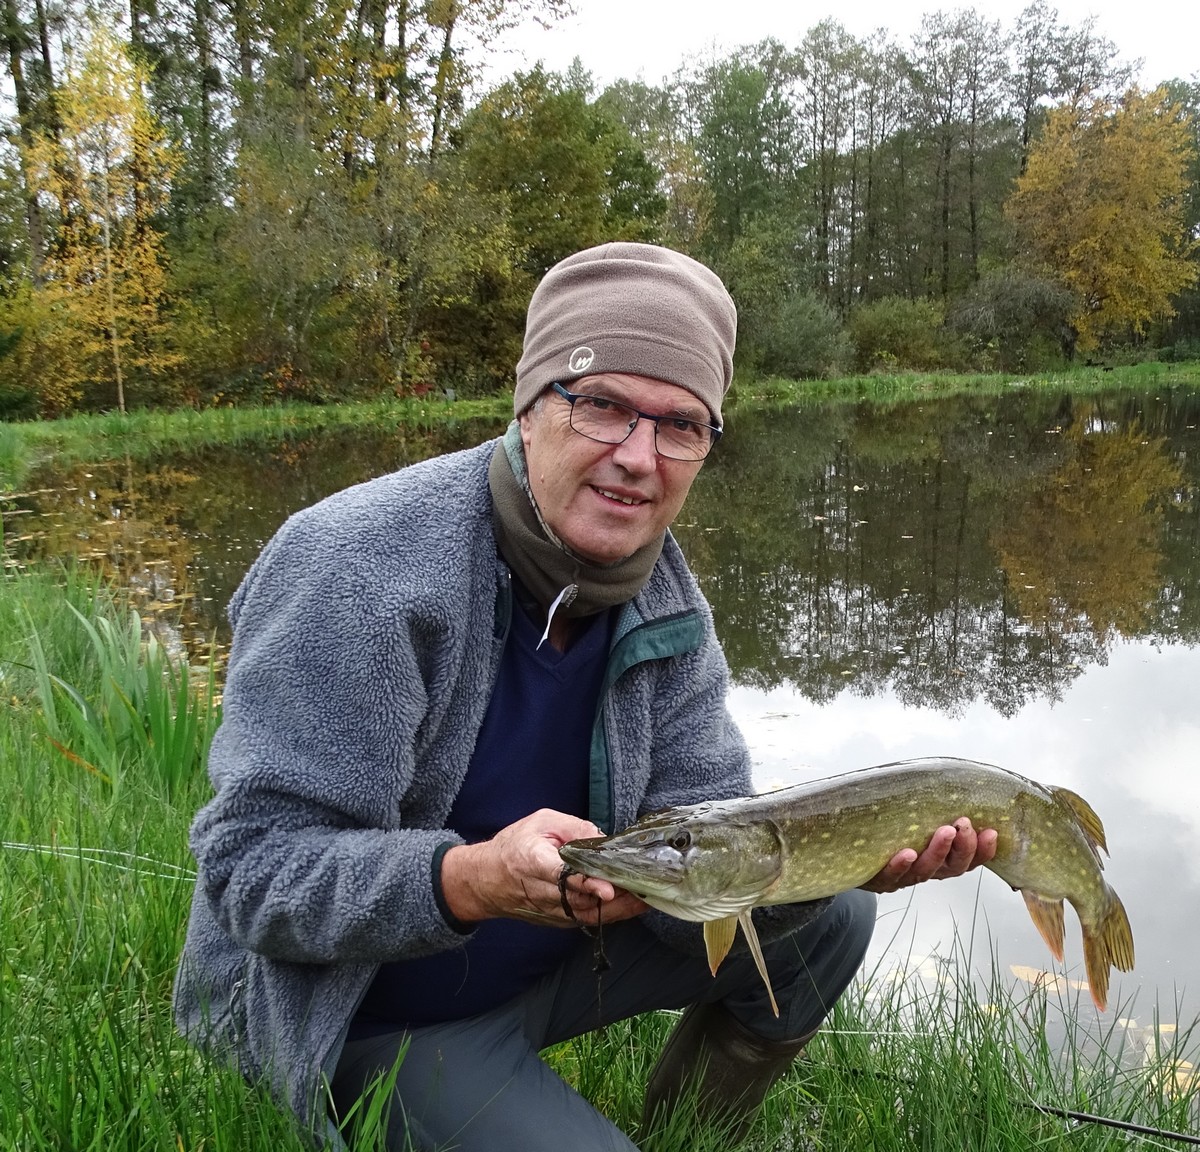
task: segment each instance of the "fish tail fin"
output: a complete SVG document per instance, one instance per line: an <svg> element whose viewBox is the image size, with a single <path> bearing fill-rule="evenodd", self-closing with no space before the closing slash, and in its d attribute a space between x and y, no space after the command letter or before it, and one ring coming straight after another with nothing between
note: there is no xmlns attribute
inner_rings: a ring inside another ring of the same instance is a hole
<svg viewBox="0 0 1200 1152"><path fill-rule="evenodd" d="M1098 848L1108 852L1103 824L1097 814L1083 798L1066 788L1053 786L1048 789L1052 794L1070 813L1075 819L1094 852Z"/></svg>
<svg viewBox="0 0 1200 1152"><path fill-rule="evenodd" d="M780 1014L768 973L758 937L751 915L752 909L747 908L741 913L738 918L759 972L766 986L770 1002L774 1015L778 1018Z"/></svg>
<svg viewBox="0 0 1200 1152"><path fill-rule="evenodd" d="M1062 899L1048 901L1032 891L1022 890L1022 895L1034 924L1056 961L1062 963L1064 956L1064 912Z"/></svg>
<svg viewBox="0 0 1200 1152"><path fill-rule="evenodd" d="M1130 971L1134 963L1134 947L1131 929L1123 904L1115 892L1109 889L1109 903L1099 922L1093 925L1083 924L1083 946L1089 989L1098 1008L1102 1011L1106 1009L1110 969L1113 965L1121 971Z"/></svg>

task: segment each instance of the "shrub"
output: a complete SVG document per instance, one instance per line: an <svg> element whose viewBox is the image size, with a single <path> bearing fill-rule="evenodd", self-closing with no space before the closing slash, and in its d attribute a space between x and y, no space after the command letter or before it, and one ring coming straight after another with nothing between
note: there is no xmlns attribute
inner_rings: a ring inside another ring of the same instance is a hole
<svg viewBox="0 0 1200 1152"><path fill-rule="evenodd" d="M842 374L850 362L852 350L851 341L834 309L814 294L801 292L791 295L785 300L761 336L761 348L758 368L764 373L798 379L807 378L829 378Z"/></svg>
<svg viewBox="0 0 1200 1152"><path fill-rule="evenodd" d="M855 348L856 367L861 371L884 370L929 370L945 366L941 332L943 316L939 304L929 300L911 300L901 297L890 297L863 306L851 314L849 321L850 332Z"/></svg>
<svg viewBox="0 0 1200 1152"><path fill-rule="evenodd" d="M1068 333L1075 300L1070 290L1052 280L1008 269L985 274L969 291L952 303L946 318L947 328L956 333L965 341L974 365L985 370L995 369L1011 372L1036 370L1057 367L1063 359L1063 342Z"/></svg>

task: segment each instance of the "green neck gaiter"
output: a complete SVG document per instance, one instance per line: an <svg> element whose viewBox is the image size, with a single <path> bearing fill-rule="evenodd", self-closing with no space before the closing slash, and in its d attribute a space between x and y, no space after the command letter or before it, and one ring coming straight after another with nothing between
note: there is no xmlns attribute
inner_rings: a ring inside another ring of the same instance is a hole
<svg viewBox="0 0 1200 1152"><path fill-rule="evenodd" d="M543 520L530 491L519 424L514 420L492 456L489 468L489 483L494 505L493 525L499 551L520 581L545 611L551 609L568 617L585 617L630 600L646 583L663 547L665 532L628 557L609 565L597 565L575 554L555 537Z"/></svg>

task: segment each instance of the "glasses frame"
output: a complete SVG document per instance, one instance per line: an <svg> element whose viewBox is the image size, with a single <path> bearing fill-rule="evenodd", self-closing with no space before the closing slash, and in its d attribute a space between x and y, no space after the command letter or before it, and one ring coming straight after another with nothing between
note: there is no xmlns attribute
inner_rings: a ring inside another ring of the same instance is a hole
<svg viewBox="0 0 1200 1152"><path fill-rule="evenodd" d="M572 431L594 442L615 445L623 443L633 434L642 418L654 423L654 443L656 453L666 459L689 463L699 463L706 459L722 436L723 428L693 419L687 422L709 430L710 438L707 451L700 457L684 457L674 456L659 449L659 421L681 419L667 414L656 415L638 410L628 403L604 396L571 392L559 382L553 382L550 386L553 391L569 403L571 409L570 424ZM581 399L602 399L615 406L635 413L635 418L630 424L624 437L618 441L601 440L575 427L573 420L576 402Z"/></svg>

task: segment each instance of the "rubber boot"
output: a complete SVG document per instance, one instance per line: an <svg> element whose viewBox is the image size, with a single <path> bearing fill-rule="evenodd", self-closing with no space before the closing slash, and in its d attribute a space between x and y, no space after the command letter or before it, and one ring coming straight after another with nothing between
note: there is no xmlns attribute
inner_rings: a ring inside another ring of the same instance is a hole
<svg viewBox="0 0 1200 1152"><path fill-rule="evenodd" d="M683 1099L703 1121L726 1126L730 1140L736 1144L746 1135L768 1090L786 1071L817 1031L790 1041L770 1041L746 1029L721 1003L700 1003L689 1006L667 1040L647 1083L640 1131L647 1134L652 1123L662 1124Z"/></svg>

